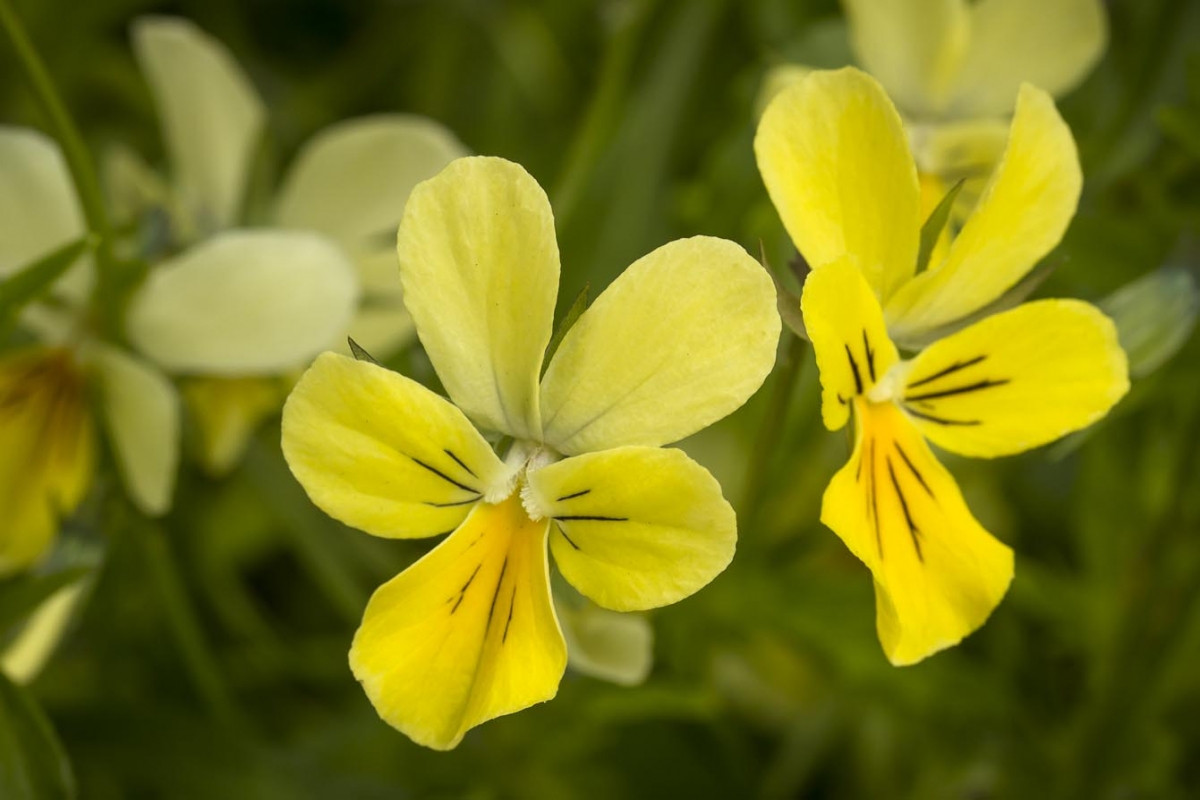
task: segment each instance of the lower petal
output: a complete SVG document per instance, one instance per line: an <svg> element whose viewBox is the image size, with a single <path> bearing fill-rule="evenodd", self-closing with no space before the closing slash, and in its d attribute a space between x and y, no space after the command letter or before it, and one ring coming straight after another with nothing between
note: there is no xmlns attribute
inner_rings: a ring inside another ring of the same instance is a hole
<svg viewBox="0 0 1200 800"><path fill-rule="evenodd" d="M855 403L858 423L857 441L850 461L835 475L824 495L821 518L869 568L875 578L878 635L889 660L897 666L915 663L956 643L981 626L1006 593L1013 574L1013 551L992 537L971 515L951 474L938 462L917 430L893 404Z"/></svg>
<svg viewBox="0 0 1200 800"><path fill-rule="evenodd" d="M376 591L368 606L350 654L351 667L382 718L420 744L442 750L454 748L468 730L488 720L523 709L554 697L568 657L550 597L546 545L548 521L531 522L516 495L497 505L477 504L462 526L425 557Z"/></svg>

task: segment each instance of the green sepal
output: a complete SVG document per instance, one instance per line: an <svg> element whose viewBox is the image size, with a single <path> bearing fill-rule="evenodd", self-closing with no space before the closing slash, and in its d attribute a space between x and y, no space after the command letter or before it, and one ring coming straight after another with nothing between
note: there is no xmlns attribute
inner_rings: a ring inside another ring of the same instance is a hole
<svg viewBox="0 0 1200 800"><path fill-rule="evenodd" d="M589 305L589 298L590 284L585 284L583 289L576 298L568 310L566 314L554 332L546 350L542 368L543 374L548 367L553 357L566 335Z"/></svg>
<svg viewBox="0 0 1200 800"><path fill-rule="evenodd" d="M94 246L94 238L86 236L52 251L0 281L0 328L6 327L23 307L43 295L83 254Z"/></svg>
<svg viewBox="0 0 1200 800"><path fill-rule="evenodd" d="M934 249L940 236L947 224L954 204L965 183L965 179L960 179L947 193L931 213L923 225L920 234L919 249L915 273L919 274L927 268Z"/></svg>

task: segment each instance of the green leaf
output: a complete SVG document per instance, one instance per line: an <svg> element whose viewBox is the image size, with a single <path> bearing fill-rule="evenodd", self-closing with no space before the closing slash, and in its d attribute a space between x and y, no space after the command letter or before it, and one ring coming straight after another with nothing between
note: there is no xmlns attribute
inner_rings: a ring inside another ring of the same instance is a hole
<svg viewBox="0 0 1200 800"><path fill-rule="evenodd" d="M966 180L961 178L947 193L931 213L922 227L920 234L920 242L917 262L916 273L921 273L926 269L938 240L948 221L953 205Z"/></svg>
<svg viewBox="0 0 1200 800"><path fill-rule="evenodd" d="M8 800L61 800L75 797L75 786L69 762L53 728L41 709L29 693L0 673L0 796Z"/></svg>
<svg viewBox="0 0 1200 800"><path fill-rule="evenodd" d="M347 337L347 341L352 354L356 360L368 362L378 366L382 366L378 360L376 359L362 347L351 337Z"/></svg>
<svg viewBox="0 0 1200 800"><path fill-rule="evenodd" d="M66 569L51 573L39 575L22 575L0 582L0 634L7 632L10 628L22 621L45 601L60 589L84 578L91 572L91 568L86 566Z"/></svg>
<svg viewBox="0 0 1200 800"><path fill-rule="evenodd" d="M68 270L83 253L91 248L93 243L91 237L85 237L55 250L16 272L0 282L0 325L13 318L22 307L40 296L63 274Z"/></svg>
<svg viewBox="0 0 1200 800"><path fill-rule="evenodd" d="M589 296L590 284L585 284L583 289L576 298L555 331L548 345L542 367L543 373L548 367L554 355L564 339L566 334L587 308L589 304Z"/></svg>

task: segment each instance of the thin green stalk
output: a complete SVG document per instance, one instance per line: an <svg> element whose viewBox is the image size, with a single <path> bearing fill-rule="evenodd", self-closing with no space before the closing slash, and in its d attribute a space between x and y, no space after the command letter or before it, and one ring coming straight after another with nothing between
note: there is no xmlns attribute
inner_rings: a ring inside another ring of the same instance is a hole
<svg viewBox="0 0 1200 800"><path fill-rule="evenodd" d="M112 307L110 303L114 280L113 231L98 178L80 132L61 98L42 60L9 0L0 0L0 25L10 40L34 92L46 115L52 132L60 145L80 202L89 231L97 238L96 257L98 288L96 295L96 309L103 315Z"/></svg>
<svg viewBox="0 0 1200 800"><path fill-rule="evenodd" d="M747 528L755 523L766 488L766 481L770 465L774 462L776 449L783 436L788 408L803 367L807 342L796 336L791 336L782 370L777 374L750 461L742 506L742 527Z"/></svg>

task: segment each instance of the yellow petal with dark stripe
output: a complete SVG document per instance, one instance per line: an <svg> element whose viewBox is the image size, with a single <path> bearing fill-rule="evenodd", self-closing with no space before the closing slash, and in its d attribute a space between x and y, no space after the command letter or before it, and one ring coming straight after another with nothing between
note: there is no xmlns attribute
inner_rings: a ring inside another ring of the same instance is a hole
<svg viewBox="0 0 1200 800"><path fill-rule="evenodd" d="M901 402L926 437L946 450L977 457L992 457L1020 452L1049 442L1091 424L1103 417L1128 390L1127 365L1113 322L1092 305L1075 300L1046 300L1029 303L986 319L939 341L922 352L907 369Z"/></svg>
<svg viewBox="0 0 1200 800"><path fill-rule="evenodd" d="M549 542L561 573L577 590L603 607L618 611L635 611L671 604L693 594L714 579L731 561L736 543L736 518L714 477L680 450L638 447L623 447L570 458L531 472L525 499L531 509L555 521Z"/></svg>
<svg viewBox="0 0 1200 800"><path fill-rule="evenodd" d="M894 665L909 665L956 643L982 625L1004 596L1013 574L1013 552L990 535L971 515L952 476L936 459L916 429L893 404L856 401L857 435L852 458L834 477L824 495L821 518L870 569L875 579L878 635L887 656Z"/></svg>
<svg viewBox="0 0 1200 800"><path fill-rule="evenodd" d="M801 305L806 328L813 345L823 390L822 413L825 426L831 430L840 429L848 420L851 399L871 390L898 359L898 354L888 335L879 303L861 272L850 261L842 260L814 270L806 279Z"/></svg>
<svg viewBox="0 0 1200 800"><path fill-rule="evenodd" d="M351 667L381 717L420 744L442 750L455 747L469 729L489 720L553 698L566 665L568 653L556 620L549 591L546 546L547 521L531 522L516 495L497 505L479 504L459 529L417 563L376 591L368 606L350 654Z"/></svg>
<svg viewBox="0 0 1200 800"><path fill-rule="evenodd" d="M451 531L463 521L471 506L485 495L503 489L511 474L459 409L421 385L383 367L332 353L323 354L298 382L283 410L282 447L290 468L315 504L337 520L378 536L402 538L430 536Z"/></svg>

